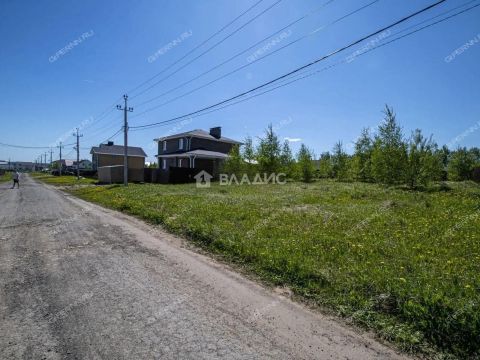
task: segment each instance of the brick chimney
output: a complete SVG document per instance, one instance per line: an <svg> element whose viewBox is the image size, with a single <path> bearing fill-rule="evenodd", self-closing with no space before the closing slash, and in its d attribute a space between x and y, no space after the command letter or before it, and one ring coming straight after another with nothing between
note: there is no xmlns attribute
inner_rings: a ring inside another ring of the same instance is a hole
<svg viewBox="0 0 480 360"><path fill-rule="evenodd" d="M214 128L210 128L210 135L216 138L216 139L220 139L221 137L221 127L212 127Z"/></svg>

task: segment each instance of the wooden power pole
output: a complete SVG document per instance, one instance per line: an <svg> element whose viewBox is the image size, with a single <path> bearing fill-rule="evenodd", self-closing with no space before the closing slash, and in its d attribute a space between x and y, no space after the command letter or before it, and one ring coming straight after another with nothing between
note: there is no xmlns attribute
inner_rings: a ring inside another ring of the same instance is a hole
<svg viewBox="0 0 480 360"><path fill-rule="evenodd" d="M128 97L126 94L123 96L124 100L124 106L122 109L121 105L117 105L117 109L120 110L124 111L124 150L124 186L128 186L128 121L127 116L128 112L132 112L133 108L132 107L128 107L127 104Z"/></svg>
<svg viewBox="0 0 480 360"><path fill-rule="evenodd" d="M79 133L79 128L76 128L76 133L73 134L73 136L76 136L76 147L75 147L77 154L77 179L78 181L80 177L79 172L79 160L80 162L79 155L80 149L79 138L83 136L83 133L81 136Z"/></svg>

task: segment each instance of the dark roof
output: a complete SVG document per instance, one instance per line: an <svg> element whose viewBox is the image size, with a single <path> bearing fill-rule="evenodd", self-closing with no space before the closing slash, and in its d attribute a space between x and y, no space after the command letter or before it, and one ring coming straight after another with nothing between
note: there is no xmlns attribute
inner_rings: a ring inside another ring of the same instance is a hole
<svg viewBox="0 0 480 360"><path fill-rule="evenodd" d="M214 141L224 142L236 144L241 144L241 142L225 137L216 138L206 131L201 129L196 129L191 131L163 137L154 139L154 141L162 141L166 140L179 138L188 136L192 136L194 137L208 139Z"/></svg>
<svg viewBox="0 0 480 360"><path fill-rule="evenodd" d="M124 155L124 149L123 145L107 145L103 144L98 147L92 147L90 153L90 154L94 154L117 155ZM127 149L127 155L130 156L143 157L147 157L147 155L142 148L138 147L134 147L128 146Z"/></svg>

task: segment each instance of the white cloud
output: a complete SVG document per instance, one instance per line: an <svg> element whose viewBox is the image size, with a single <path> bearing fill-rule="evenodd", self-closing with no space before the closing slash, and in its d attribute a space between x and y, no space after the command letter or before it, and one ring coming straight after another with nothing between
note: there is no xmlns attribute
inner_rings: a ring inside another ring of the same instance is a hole
<svg viewBox="0 0 480 360"><path fill-rule="evenodd" d="M284 141L285 140L289 142L299 142L303 140L300 138L296 138L284 137Z"/></svg>

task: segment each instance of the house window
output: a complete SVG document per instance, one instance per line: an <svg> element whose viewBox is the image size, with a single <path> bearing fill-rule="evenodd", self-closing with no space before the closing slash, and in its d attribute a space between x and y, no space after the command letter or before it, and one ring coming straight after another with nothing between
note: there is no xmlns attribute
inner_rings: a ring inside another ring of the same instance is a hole
<svg viewBox="0 0 480 360"><path fill-rule="evenodd" d="M182 159L179 159L178 162L178 167L182 167Z"/></svg>
<svg viewBox="0 0 480 360"><path fill-rule="evenodd" d="M165 141L163 141L163 151L166 151L167 147L167 142Z"/></svg>
<svg viewBox="0 0 480 360"><path fill-rule="evenodd" d="M165 170L167 166L167 161L168 160L164 159L162 161L162 169Z"/></svg>
<svg viewBox="0 0 480 360"><path fill-rule="evenodd" d="M179 149L183 149L184 139L182 138L180 138L178 142Z"/></svg>

